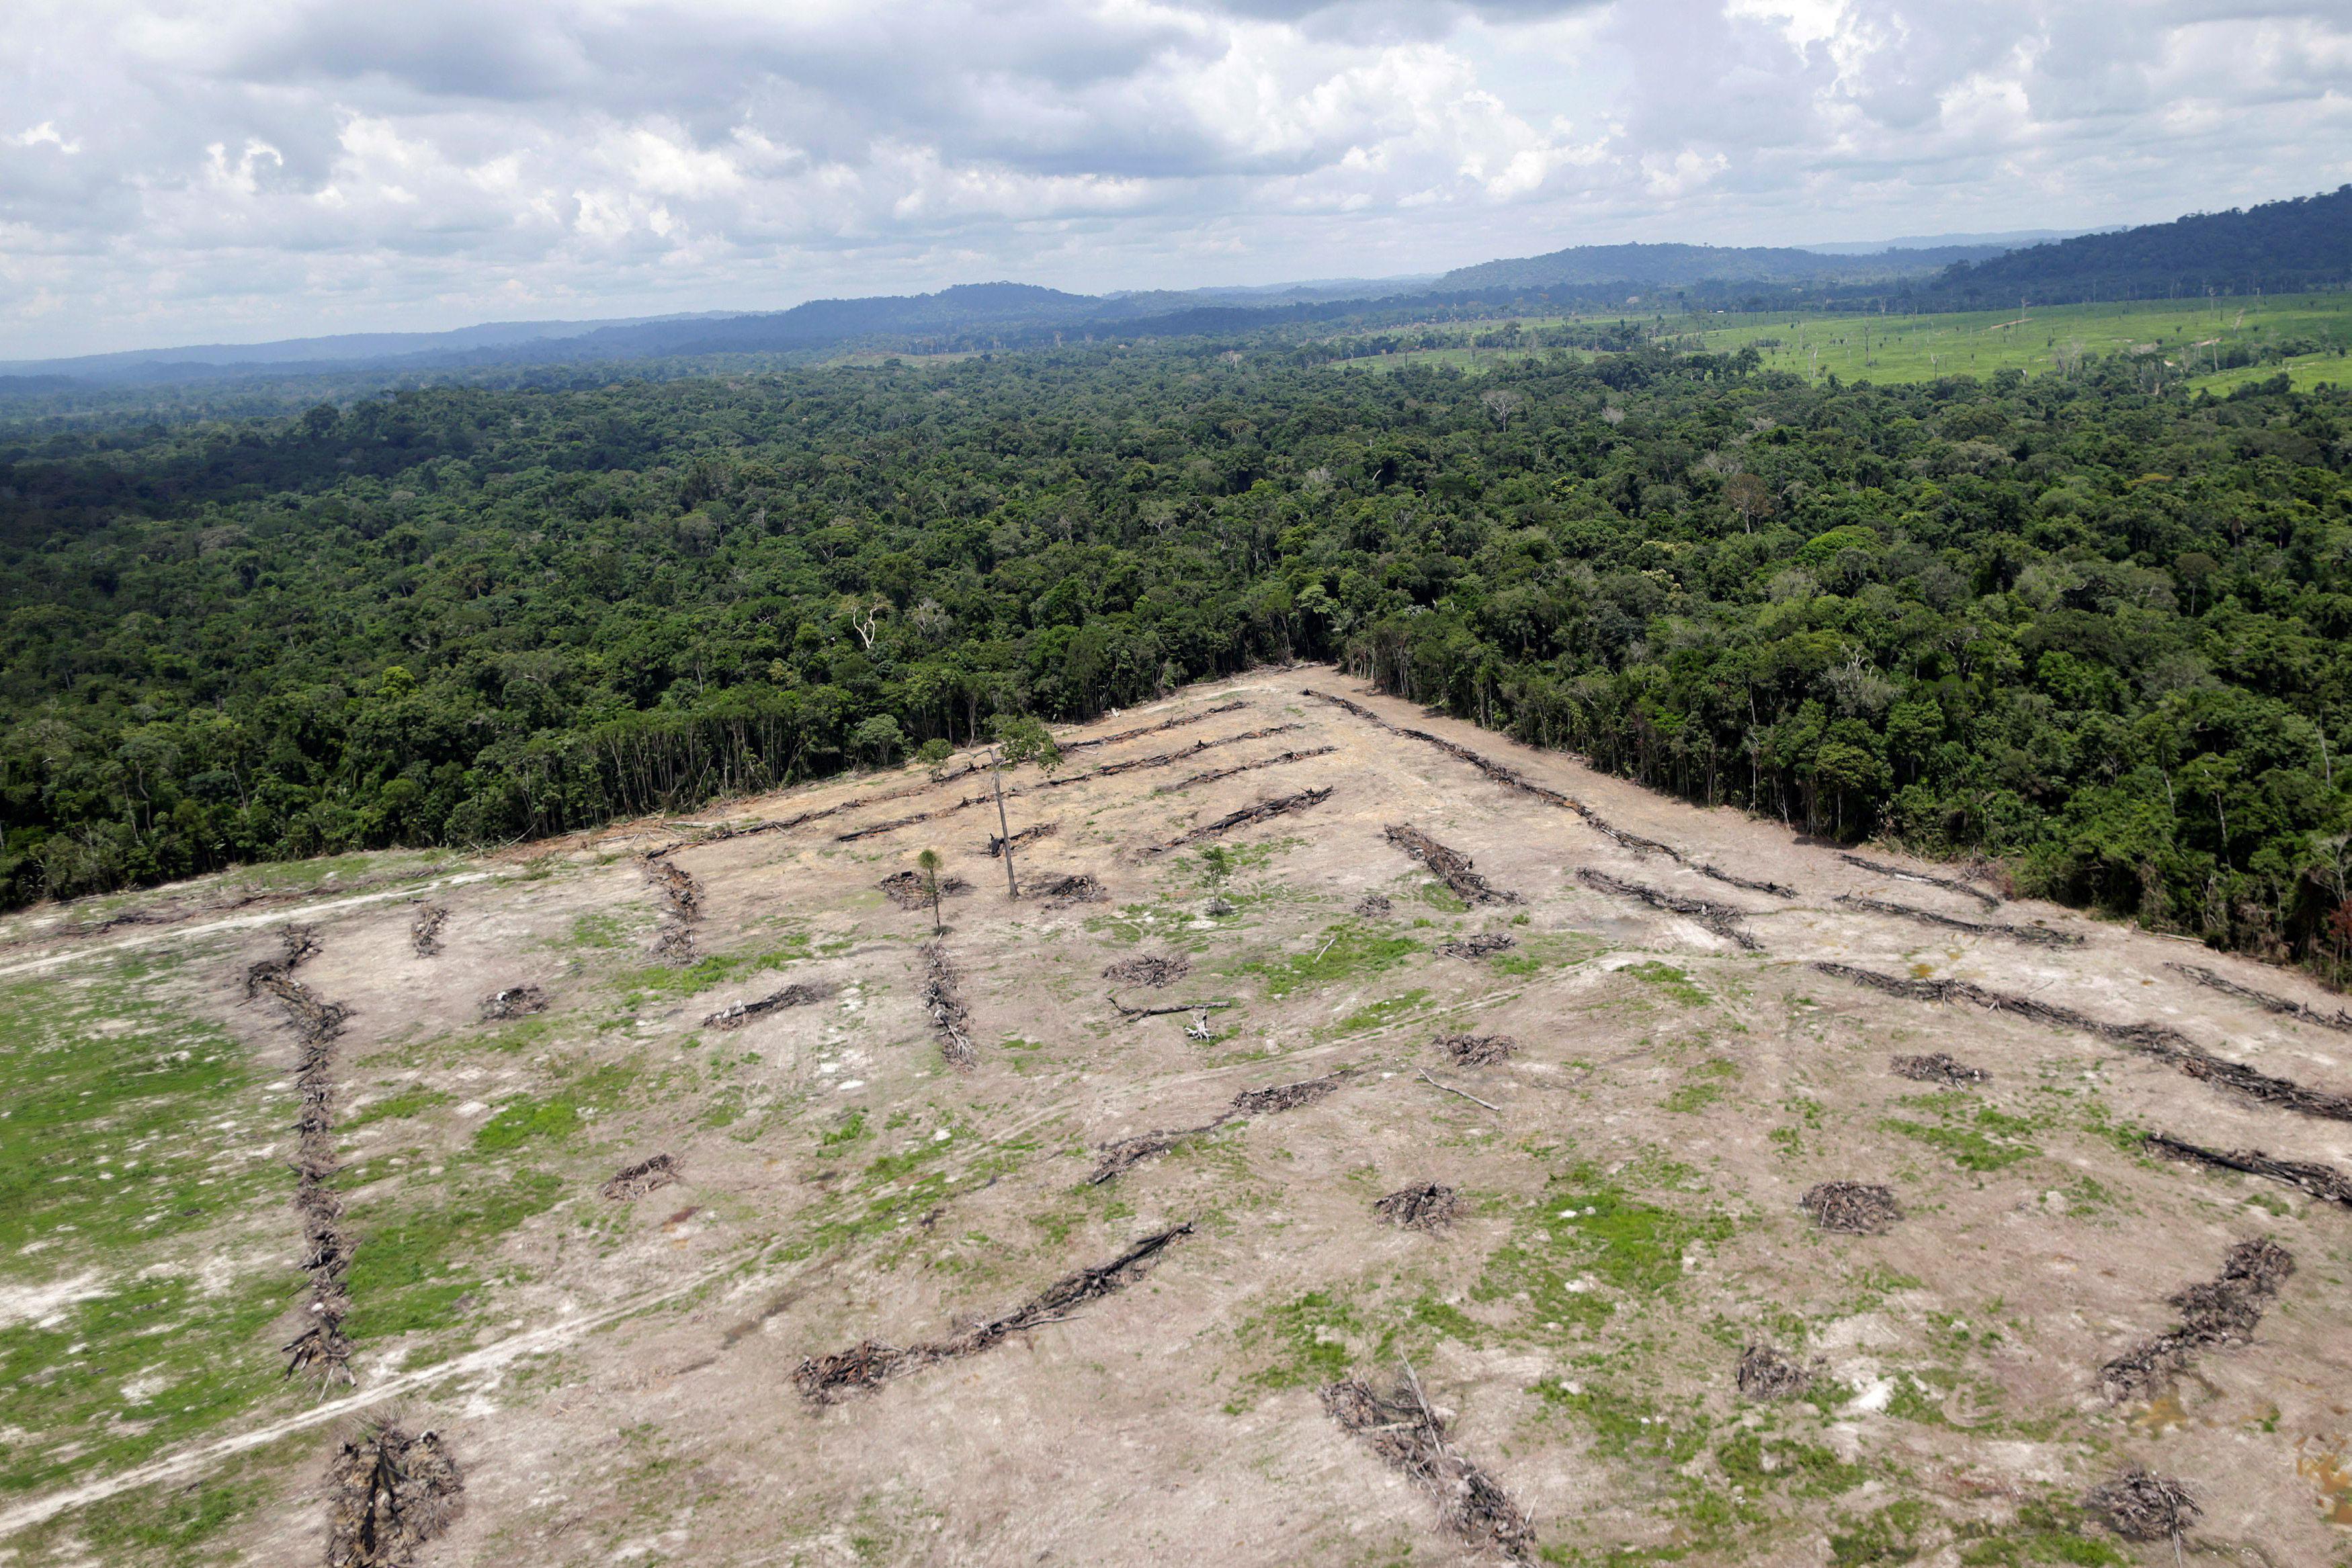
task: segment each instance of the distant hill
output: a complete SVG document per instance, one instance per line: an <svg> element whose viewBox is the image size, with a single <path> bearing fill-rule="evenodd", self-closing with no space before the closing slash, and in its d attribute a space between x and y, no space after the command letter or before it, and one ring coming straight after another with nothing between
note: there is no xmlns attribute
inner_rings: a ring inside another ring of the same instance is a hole
<svg viewBox="0 0 2352 1568"><path fill-rule="evenodd" d="M1849 241L1811 244L1799 247L1817 254L1848 256L1876 254L1890 250L1925 250L1952 247L1988 247L2006 249L2070 238L2084 233L2109 231L2030 229L1990 232L1958 232L1935 235L1901 236L1877 241Z"/></svg>
<svg viewBox="0 0 2352 1568"><path fill-rule="evenodd" d="M2072 303L2095 298L2157 298L2205 293L2293 292L2342 287L2352 283L2352 183L2329 193L2035 246L1989 259L1954 264L1937 279L1933 293L1948 304Z"/></svg>
<svg viewBox="0 0 2352 1568"><path fill-rule="evenodd" d="M1864 255L1840 255L1794 247L1726 247L1681 244L1628 244L1572 247L1535 256L1483 263L1444 274L1429 286L1433 292L1492 289L1558 289L1621 284L1659 287L1709 282L1788 282L1876 278L1928 274L1957 262L1984 259L2000 255L2000 246L1946 246L1926 249L1893 249Z"/></svg>

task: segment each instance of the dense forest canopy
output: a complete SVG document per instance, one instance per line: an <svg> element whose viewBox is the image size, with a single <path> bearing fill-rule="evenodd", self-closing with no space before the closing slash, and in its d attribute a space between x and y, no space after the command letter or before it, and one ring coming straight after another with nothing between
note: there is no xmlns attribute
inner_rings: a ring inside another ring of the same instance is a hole
<svg viewBox="0 0 2352 1568"><path fill-rule="evenodd" d="M1928 853L1998 856L2021 887L2332 972L2346 960L2352 780L2336 781L2352 725L2352 399L2266 382L2221 400L2150 390L2130 365L1877 388L1759 371L1755 359L1636 348L1585 361L1560 352L1469 378L1448 371L1340 371L1267 352L1180 344L544 388L440 387L264 418L25 438L0 452L0 787L6 899L69 896L258 859L383 844L504 841L708 800L984 735L994 714L1082 718L1264 659L1334 658L1402 695L1701 800L1744 806L1833 838L1891 835Z"/></svg>

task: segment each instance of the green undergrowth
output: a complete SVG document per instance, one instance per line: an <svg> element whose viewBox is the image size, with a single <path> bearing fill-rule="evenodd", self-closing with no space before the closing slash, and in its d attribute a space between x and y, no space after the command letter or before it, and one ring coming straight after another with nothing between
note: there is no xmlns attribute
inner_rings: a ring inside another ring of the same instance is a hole
<svg viewBox="0 0 2352 1568"><path fill-rule="evenodd" d="M646 1002L693 995L728 982L807 961L811 956L810 939L804 933L785 934L779 947L755 953L707 956L682 967L648 966L623 971L616 981L624 992L623 1007L635 1008Z"/></svg>
<svg viewBox="0 0 2352 1568"><path fill-rule="evenodd" d="M1366 1005L1319 1032L1319 1038L1333 1039L1384 1028L1403 1019L1424 1006L1432 994L1425 988L1416 988L1402 994Z"/></svg>
<svg viewBox="0 0 2352 1568"><path fill-rule="evenodd" d="M1962 1169L1981 1174L1994 1172L2040 1155L2042 1151L2027 1137L2035 1129L2032 1120L2004 1113L1958 1091L1903 1098L1901 1105L1934 1117L1931 1123L1888 1117L1880 1124L1884 1129L1938 1149Z"/></svg>
<svg viewBox="0 0 2352 1568"><path fill-rule="evenodd" d="M1311 945L1303 951L1283 956L1244 963L1234 973L1262 977L1270 998L1277 998L1302 988L1324 986L1384 972L1404 963L1422 949L1422 944L1408 936L1392 936L1355 921L1343 921L1307 939Z"/></svg>
<svg viewBox="0 0 2352 1568"><path fill-rule="evenodd" d="M1643 982L1678 1002L1693 1007L1707 1005L1711 998L1685 971L1675 966L1654 960L1626 966L1620 972Z"/></svg>
<svg viewBox="0 0 2352 1568"><path fill-rule="evenodd" d="M354 1305L347 1327L357 1342L457 1328L474 1310L487 1308L500 1244L525 1221L552 1207L564 1195L568 1184L557 1176L533 1168L510 1170L488 1162L461 1161L449 1165L439 1178L413 1175L396 1193L378 1201L352 1207L347 1225L359 1239L346 1281Z"/></svg>
<svg viewBox="0 0 2352 1568"><path fill-rule="evenodd" d="M1588 1161L1549 1179L1538 1202L1516 1226L1512 1237L1492 1254L1471 1294L1478 1301L1519 1301L1523 1323L1594 1328L1616 1312L1619 1298L1656 1298L1673 1292L1683 1276L1683 1258L1694 1249L1717 1245L1732 1234L1732 1221L1720 1215L1695 1216L1633 1195Z"/></svg>
<svg viewBox="0 0 2352 1568"><path fill-rule="evenodd" d="M597 1068L545 1098L515 1100L503 1106L475 1134L474 1147L486 1155L509 1151L535 1141L564 1142L584 1125L617 1108L639 1075L630 1067L616 1064Z"/></svg>

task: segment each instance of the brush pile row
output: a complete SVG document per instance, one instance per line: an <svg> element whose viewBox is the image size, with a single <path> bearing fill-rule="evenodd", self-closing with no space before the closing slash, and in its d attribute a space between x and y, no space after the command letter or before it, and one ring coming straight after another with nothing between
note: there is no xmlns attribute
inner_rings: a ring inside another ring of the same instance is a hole
<svg viewBox="0 0 2352 1568"><path fill-rule="evenodd" d="M1515 938L1505 933L1488 932L1439 943L1434 949L1441 955L1471 960L1482 959L1516 947Z"/></svg>
<svg viewBox="0 0 2352 1568"><path fill-rule="evenodd" d="M1185 1128L1155 1130L1097 1146L1097 1164L1088 1178L1088 1185L1101 1185L1147 1159L1169 1150L1186 1138L1208 1134L1253 1115L1276 1113L1317 1103L1334 1092L1352 1074L1346 1070L1319 1078L1236 1093L1226 1110L1207 1123Z"/></svg>
<svg viewBox="0 0 2352 1568"><path fill-rule="evenodd" d="M326 1568L413 1568L423 1546L446 1531L460 1504L463 1484L459 1470L438 1434L429 1430L411 1437L394 1420L344 1440L330 1462L325 1487L329 1521Z"/></svg>
<svg viewBox="0 0 2352 1568"><path fill-rule="evenodd" d="M1066 1275L1009 1313L969 1327L947 1339L898 1347L870 1339L834 1354L803 1359L793 1375L795 1386L812 1403L831 1404L902 1375L937 1363L982 1354L1013 1334L1065 1320L1073 1309L1121 1290L1142 1274L1146 1264L1179 1238L1192 1234L1194 1227L1188 1221L1143 1239L1111 1261Z"/></svg>
<svg viewBox="0 0 2352 1568"><path fill-rule="evenodd" d="M815 1003L830 994L829 987L796 982L758 999L732 1004L703 1018L703 1026L721 1030L739 1029L759 1018L784 1009Z"/></svg>
<svg viewBox="0 0 2352 1568"><path fill-rule="evenodd" d="M1431 1407L1410 1364L1405 1364L1392 1390L1383 1394L1354 1375L1325 1386L1320 1393L1325 1407L1343 1430L1362 1439L1381 1460L1418 1483L1433 1497L1443 1528L1473 1547L1497 1550L1514 1560L1527 1561L1536 1543L1532 1522L1496 1479L1452 1444L1446 1421Z"/></svg>
<svg viewBox="0 0 2352 1568"><path fill-rule="evenodd" d="M2179 1160L2258 1176L2290 1186L2324 1201L2352 1207L2352 1176L2325 1163L2278 1160L2259 1150L2212 1150L2158 1133L2146 1136L2144 1144L2152 1152Z"/></svg>
<svg viewBox="0 0 2352 1568"><path fill-rule="evenodd" d="M1456 1188L1432 1181L1397 1190L1381 1198L1374 1206L1376 1215L1386 1222L1402 1228L1431 1231L1444 1228L1456 1218L1462 1207Z"/></svg>
<svg viewBox="0 0 2352 1568"><path fill-rule="evenodd" d="M894 904L905 911L929 911L931 906L931 893L922 874L913 870L903 870L882 879L877 885ZM940 877L938 890L941 900L970 893L971 885L966 879L950 874Z"/></svg>
<svg viewBox="0 0 2352 1568"><path fill-rule="evenodd" d="M1156 790L1155 795L1177 792L1251 771L1329 755L1338 749L1334 745L1310 748L1288 750L1272 757L1195 774Z"/></svg>
<svg viewBox="0 0 2352 1568"><path fill-rule="evenodd" d="M322 950L316 926L289 925L280 931L281 953L277 956L256 961L248 966L245 977L245 996L251 999L270 987L270 981L290 974L292 970Z"/></svg>
<svg viewBox="0 0 2352 1568"><path fill-rule="evenodd" d="M961 996L958 975L943 945L936 940L923 944L919 950L925 967L919 998L941 1037L943 1057L950 1067L968 1071L977 1064L977 1052L968 1034L968 1009Z"/></svg>
<svg viewBox="0 0 2352 1568"><path fill-rule="evenodd" d="M663 902L663 917L653 949L655 956L667 963L682 966L691 963L695 955L694 924L701 915L701 887L691 875L657 853L650 852L643 858L643 868Z"/></svg>
<svg viewBox="0 0 2352 1568"><path fill-rule="evenodd" d="M1009 838L994 833L988 835L986 852L990 858L1002 858L1009 845L1017 849L1057 834L1060 830L1059 821L1053 821L1036 824L1013 832Z"/></svg>
<svg viewBox="0 0 2352 1568"><path fill-rule="evenodd" d="M1589 868L1578 872L1580 881L1597 891L1629 899L1685 916L1710 932L1729 940L1746 951L1760 951L1762 946L1736 923L1745 916L1745 912L1708 901L1633 883Z"/></svg>
<svg viewBox="0 0 2352 1568"><path fill-rule="evenodd" d="M1074 904L1108 901L1109 894L1107 886L1092 873L1073 873L1053 878L1035 889L1047 902L1049 907L1063 907Z"/></svg>
<svg viewBox="0 0 2352 1568"><path fill-rule="evenodd" d="M1102 977L1117 983L1157 988L1166 986L1189 975L1191 967L1189 957L1181 954L1164 955L1139 955L1114 961L1104 968Z"/></svg>
<svg viewBox="0 0 2352 1568"><path fill-rule="evenodd" d="M1240 810L1160 844L1146 847L1141 852L1146 857L1162 854L1226 832L1242 826L1310 808L1329 799L1333 791L1329 786L1279 797Z"/></svg>
<svg viewBox="0 0 2352 1568"><path fill-rule="evenodd" d="M2183 1073L2254 1101L2326 1119L2352 1122L2352 1096L2315 1089L2213 1055L2168 1026L2148 1023L2123 1025L2105 1022L2063 1006L1991 990L1969 982L1953 979L1921 979L1890 976L1832 962L1815 962L1814 970L1891 995L1931 1002L1962 1001L2039 1021L2083 1030L2176 1067Z"/></svg>
<svg viewBox="0 0 2352 1568"><path fill-rule="evenodd" d="M320 998L289 972L320 950L315 933L307 927L290 927L283 933L284 956L255 965L247 972L248 988L274 996L283 1009L298 1040L296 1190L291 1203L302 1227L304 1249L299 1266L308 1278L307 1326L281 1349L288 1358L286 1375L310 1372L324 1385L356 1382L349 1364L353 1347L343 1327L352 1304L344 1281L354 1247L341 1227L342 1205L332 1186L339 1166L334 1133L333 1043L350 1015L346 1007Z"/></svg>
<svg viewBox="0 0 2352 1568"><path fill-rule="evenodd" d="M1735 1375L1737 1385L1744 1396L1760 1402L1779 1401L1801 1396L1812 1385L1812 1370L1768 1343L1760 1341L1747 1344L1738 1364Z"/></svg>
<svg viewBox="0 0 2352 1568"><path fill-rule="evenodd" d="M1386 838L1413 859L1423 864L1465 904L1517 904L1524 901L1517 894L1494 888L1484 876L1475 872L1471 858L1438 841L1412 826L1393 824L1385 828Z"/></svg>
<svg viewBox="0 0 2352 1568"><path fill-rule="evenodd" d="M1500 1062L1517 1052L1518 1046L1515 1039L1507 1035L1481 1035L1460 1033L1437 1035L1433 1042L1457 1064L1466 1066L1486 1066Z"/></svg>
<svg viewBox="0 0 2352 1568"><path fill-rule="evenodd" d="M1955 1085L1989 1082L1991 1076L1988 1071L1962 1063L1943 1051L1922 1055L1897 1055L1890 1059L1890 1069L1898 1076L1920 1082Z"/></svg>
<svg viewBox="0 0 2352 1568"><path fill-rule="evenodd" d="M2197 984L2252 1003L2267 1011L2337 1030L2352 1031L2352 1013L2341 1009L2325 1013L2294 999L2249 987L2203 967L2170 962L2165 967L2188 977Z"/></svg>
<svg viewBox="0 0 2352 1568"><path fill-rule="evenodd" d="M2083 936L2036 925L1968 921L1921 908L1861 895L1841 894L1834 900L1841 904L1975 936L1999 936L2041 946L2075 946L2083 944Z"/></svg>
<svg viewBox="0 0 2352 1568"><path fill-rule="evenodd" d="M2091 1490L2082 1506L2123 1539L2144 1542L2179 1537L2202 1511L2182 1483L2176 1479L2158 1476L2135 1465L2125 1470L2119 1477Z"/></svg>
<svg viewBox="0 0 2352 1568"><path fill-rule="evenodd" d="M484 1022L515 1019L544 1012L550 1005L550 999L542 988L533 984L525 984L502 989L482 1001L480 1014Z"/></svg>
<svg viewBox="0 0 2352 1568"><path fill-rule="evenodd" d="M1973 885L1927 873L1909 871L1848 852L1841 852L1840 859L1850 864L1885 877L1937 887L1977 900L1989 909L1998 909L2001 902L1999 898Z"/></svg>
<svg viewBox="0 0 2352 1568"><path fill-rule="evenodd" d="M1241 710L1248 706L1245 700L1236 699L1217 706L1181 715L1155 723L1097 737L1065 743L1058 748L1066 754L1118 743L1153 734L1202 722L1208 717Z"/></svg>
<svg viewBox="0 0 2352 1568"><path fill-rule="evenodd" d="M2179 1326L2147 1341L2101 1367L2101 1385L2110 1398L2118 1400L2140 1394L2182 1371L2206 1350L2251 1343L2255 1327L2296 1265L2291 1253L2268 1239L2255 1239L2231 1247L2218 1278L2187 1286L2168 1300L2183 1316Z"/></svg>

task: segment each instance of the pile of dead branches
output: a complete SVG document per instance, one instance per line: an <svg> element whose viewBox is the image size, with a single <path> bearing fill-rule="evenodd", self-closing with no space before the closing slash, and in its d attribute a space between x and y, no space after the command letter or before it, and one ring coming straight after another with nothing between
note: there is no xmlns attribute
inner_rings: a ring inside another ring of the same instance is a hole
<svg viewBox="0 0 2352 1568"><path fill-rule="evenodd" d="M1861 895L1840 894L1834 901L1844 905L1971 935L2004 937L2032 945L2053 947L2081 946L2084 937L2038 925L1968 921L1928 910Z"/></svg>
<svg viewBox="0 0 2352 1568"><path fill-rule="evenodd" d="M1814 970L1891 995L1931 1002L1962 1001L2039 1021L2080 1030L2174 1066L2185 1074L2254 1101L2326 1119L2352 1122L2352 1095L2311 1088L2211 1054L2176 1030L2157 1023L2116 1024L2096 1019L2068 1007L1991 990L1963 980L1897 977L1832 962L1815 962Z"/></svg>
<svg viewBox="0 0 2352 1568"><path fill-rule="evenodd" d="M1409 825L1391 824L1385 830L1386 837L1411 857L1423 864L1465 904L1517 904L1524 901L1517 894L1494 888L1484 876L1475 872L1471 859Z"/></svg>
<svg viewBox="0 0 2352 1568"><path fill-rule="evenodd" d="M1818 1184L1803 1193L1799 1205L1824 1230L1853 1234L1882 1235L1903 1218L1902 1208L1891 1188L1883 1185L1840 1180Z"/></svg>
<svg viewBox="0 0 2352 1568"><path fill-rule="evenodd" d="M901 910L928 912L932 906L931 893L922 874L913 870L903 870L884 878L876 885ZM966 879L950 874L940 876L939 883L939 895L942 900L970 893L971 885Z"/></svg>
<svg viewBox="0 0 2352 1568"><path fill-rule="evenodd" d="M675 1155L664 1152L619 1171L601 1187L602 1196L610 1201L631 1201L680 1180L680 1166Z"/></svg>
<svg viewBox="0 0 2352 1568"><path fill-rule="evenodd" d="M436 904L424 907L416 914L410 929L410 938L414 951L420 956L436 956L441 950L440 934L451 913L446 906Z"/></svg>
<svg viewBox="0 0 2352 1568"><path fill-rule="evenodd" d="M2179 1479L2158 1476L2138 1466L2129 1467L2117 1478L2093 1489L2084 1498L2082 1506L2123 1539L2144 1542L2179 1537L2202 1511L2184 1485Z"/></svg>
<svg viewBox="0 0 2352 1568"><path fill-rule="evenodd" d="M1482 959L1516 947L1515 939L1507 933L1486 932L1436 944L1435 951L1444 956L1471 960Z"/></svg>
<svg viewBox="0 0 2352 1568"><path fill-rule="evenodd" d="M1497 1063L1515 1054L1518 1048L1516 1039L1507 1035L1441 1034L1434 1038L1433 1043L1458 1064L1467 1066L1484 1066Z"/></svg>
<svg viewBox="0 0 2352 1568"><path fill-rule="evenodd" d="M1369 893L1355 905L1355 913L1361 918L1372 918L1388 915L1392 910L1392 903L1387 895L1377 893Z"/></svg>
<svg viewBox="0 0 2352 1568"><path fill-rule="evenodd" d="M2192 979L2198 984L2252 1003L2265 1010L2334 1030L2352 1031L2352 1013L2340 1009L2326 1013L2296 1000L2242 984L2204 967L2168 962L2166 967Z"/></svg>
<svg viewBox="0 0 2352 1568"><path fill-rule="evenodd" d="M947 1339L921 1343L900 1349L872 1339L826 1356L804 1358L793 1373L793 1382L806 1399L818 1404L833 1404L854 1393L872 1389L891 1378L936 1363L981 1354L1015 1333L1066 1321L1076 1308L1123 1289L1145 1273L1145 1267L1176 1239L1193 1233L1194 1226L1187 1221L1142 1239L1110 1262L1080 1270L1059 1280L1010 1312L964 1329Z"/></svg>
<svg viewBox="0 0 2352 1568"><path fill-rule="evenodd" d="M1139 853L1147 857L1163 854L1224 833L1235 828L1317 806L1331 797L1331 787L1307 789L1292 795L1278 797L1234 811L1162 843L1145 847Z"/></svg>
<svg viewBox="0 0 2352 1568"><path fill-rule="evenodd" d="M1381 1198L1374 1206L1375 1214L1386 1222L1402 1228L1430 1231L1444 1228L1460 1214L1461 1203L1456 1188L1433 1181L1402 1188Z"/></svg>
<svg viewBox="0 0 2352 1568"><path fill-rule="evenodd" d="M1629 899L1685 916L1716 935L1727 938L1746 951L1760 951L1762 946L1736 923L1746 916L1743 911L1700 899L1633 883L1588 868L1579 871L1579 880L1597 891Z"/></svg>
<svg viewBox="0 0 2352 1568"><path fill-rule="evenodd" d="M1346 1070L1321 1077L1237 1092L1232 1102L1234 1111L1244 1116L1278 1113L1316 1103L1336 1092L1350 1075Z"/></svg>
<svg viewBox="0 0 2352 1568"><path fill-rule="evenodd" d="M920 991L920 999L941 1036L943 1056L949 1065L960 1071L969 1071L977 1063L977 1052L968 1034L968 1011L960 993L957 973L943 945L936 940L923 944L920 949L924 966L924 977Z"/></svg>
<svg viewBox="0 0 2352 1568"><path fill-rule="evenodd" d="M1535 1544L1533 1524L1496 1479L1453 1445L1446 1422L1429 1404L1410 1364L1402 1364L1395 1388L1384 1395L1353 1375L1322 1388L1324 1406L1344 1431L1362 1438L1379 1458L1427 1490L1434 1499L1443 1528L1475 1547L1496 1549L1515 1560L1527 1560Z"/></svg>
<svg viewBox="0 0 2352 1568"><path fill-rule="evenodd" d="M277 998L286 1012L299 1041L306 1045L330 1040L340 1034L352 1011L342 1004L324 999L301 982L281 973L274 973L262 977L258 988Z"/></svg>
<svg viewBox="0 0 2352 1568"><path fill-rule="evenodd" d="M2147 1135L2143 1143L2151 1152L2181 1161L2251 1174L2290 1186L2324 1201L2352 1207L2352 1176L2323 1163L2285 1161L2271 1157L2262 1150L2213 1150L2159 1133Z"/></svg>
<svg viewBox="0 0 2352 1568"><path fill-rule="evenodd" d="M483 1001L480 1011L483 1021L509 1019L543 1012L550 1007L550 999L542 988L533 983L503 988Z"/></svg>
<svg viewBox="0 0 2352 1568"><path fill-rule="evenodd" d="M702 1026L722 1030L739 1029L757 1019L780 1010L815 1003L830 994L830 987L796 982L757 999L731 1004L703 1018Z"/></svg>
<svg viewBox="0 0 2352 1568"><path fill-rule="evenodd" d="M1943 1051L1922 1055L1898 1055L1890 1059L1890 1070L1898 1076L1916 1081L1956 1085L1989 1082L1991 1076L1988 1071L1962 1063Z"/></svg>
<svg viewBox="0 0 2352 1568"><path fill-rule="evenodd" d="M312 1372L322 1385L356 1382L349 1364L353 1347L342 1326L352 1306L344 1281L354 1247L342 1227L343 1207L333 1185L339 1164L334 1132L333 1046L350 1009L321 998L286 971L320 950L315 933L301 927L284 934L286 958L277 967L256 965L247 980L279 1000L297 1033L298 1053L295 1084L298 1099L295 1208L302 1228L305 1249L299 1265L309 1278L308 1326L281 1348L288 1358L287 1375Z"/></svg>
<svg viewBox="0 0 2352 1568"><path fill-rule="evenodd" d="M1102 977L1118 983L1158 988L1172 983L1191 973L1189 957L1181 954L1164 955L1139 955L1114 961L1104 968Z"/></svg>
<svg viewBox="0 0 2352 1568"><path fill-rule="evenodd" d="M1937 887L1978 900L1988 909L1997 909L2001 902L1998 897L1972 885L1927 873L1910 872L1895 866L1872 861L1849 852L1842 852L1840 858L1846 862L1883 876Z"/></svg>
<svg viewBox="0 0 2352 1568"><path fill-rule="evenodd" d="M656 853L647 853L642 860L643 869L663 900L664 916L653 947L653 955L666 964L683 966L693 962L696 944L693 925L700 917L701 887L690 874Z"/></svg>
<svg viewBox="0 0 2352 1568"><path fill-rule="evenodd" d="M1008 845L1019 848L1058 834L1061 823L1056 821L1039 823L1013 832L1009 839L995 833L988 834L986 852L991 858L1002 858Z"/></svg>
<svg viewBox="0 0 2352 1568"><path fill-rule="evenodd" d="M1195 774L1154 791L1157 795L1177 792L1247 772L1318 758L1336 752L1337 747L1325 746L1312 748L1287 750L1276 756Z"/></svg>
<svg viewBox="0 0 2352 1568"><path fill-rule="evenodd" d="M1060 907L1080 903L1102 902L1109 898L1108 889L1098 878L1090 873L1072 873L1049 880L1032 889L1045 900L1049 907Z"/></svg>
<svg viewBox="0 0 2352 1568"><path fill-rule="evenodd" d="M392 1420L344 1439L330 1461L325 1487L328 1513L327 1568L413 1568L422 1546L443 1533L456 1516L464 1489L458 1469L437 1434L428 1430L413 1437Z"/></svg>
<svg viewBox="0 0 2352 1568"><path fill-rule="evenodd" d="M2237 1243L2226 1253L2221 1272L2215 1280L2188 1285L2168 1300L2183 1315L2180 1325L2141 1343L2101 1367L2101 1385L2110 1398L2118 1400L2139 1394L2179 1373L2206 1350L2251 1343L2255 1327L2296 1265L2291 1252L2265 1238Z"/></svg>
<svg viewBox="0 0 2352 1568"><path fill-rule="evenodd" d="M1759 1402L1779 1401L1803 1395L1811 1385L1813 1375L1811 1369L1763 1341L1748 1343L1736 1367L1736 1383L1742 1396Z"/></svg>

